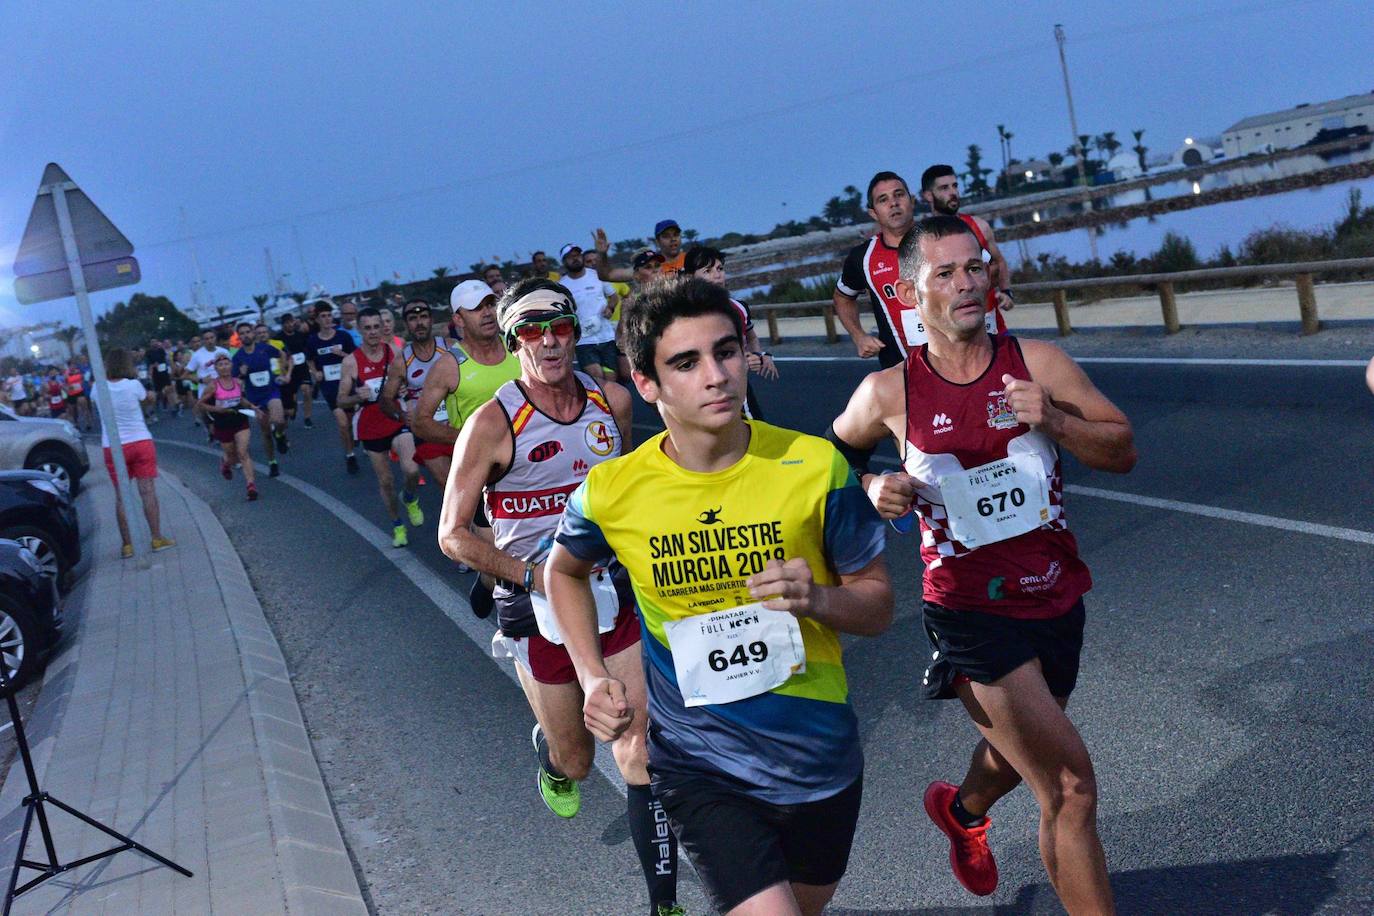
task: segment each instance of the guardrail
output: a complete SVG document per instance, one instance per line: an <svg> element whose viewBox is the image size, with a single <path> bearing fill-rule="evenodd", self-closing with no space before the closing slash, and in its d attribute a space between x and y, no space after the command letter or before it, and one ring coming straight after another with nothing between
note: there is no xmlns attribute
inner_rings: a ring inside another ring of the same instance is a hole
<svg viewBox="0 0 1374 916"><path fill-rule="evenodd" d="M1017 293L1051 292L1059 336L1067 336L1073 333L1069 315L1068 293L1073 290L1109 287L1156 287L1160 301L1163 324L1167 333L1176 333L1181 329L1176 304L1176 284L1201 281L1263 277L1295 277L1298 311L1304 336L1315 333L1320 329L1313 278L1317 275L1351 270L1374 270L1374 257L1319 261L1240 266L1173 272L1023 283L1015 284L1014 289ZM751 313L767 318L771 343L775 345L782 341L777 322L778 313L821 314L826 320L827 340L832 343L837 341L832 300L821 300L812 302L750 305Z"/></svg>

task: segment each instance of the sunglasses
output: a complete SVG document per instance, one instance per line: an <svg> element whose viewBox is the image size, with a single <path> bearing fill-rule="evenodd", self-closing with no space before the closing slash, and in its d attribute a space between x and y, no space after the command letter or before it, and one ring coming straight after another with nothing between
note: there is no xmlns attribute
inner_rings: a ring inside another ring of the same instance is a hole
<svg viewBox="0 0 1374 916"><path fill-rule="evenodd" d="M546 332L551 332L556 337L571 337L574 333L576 326L576 319L571 316L559 316L545 321L534 321L522 323L515 326L512 330L519 340L530 342L537 342L543 339Z"/></svg>

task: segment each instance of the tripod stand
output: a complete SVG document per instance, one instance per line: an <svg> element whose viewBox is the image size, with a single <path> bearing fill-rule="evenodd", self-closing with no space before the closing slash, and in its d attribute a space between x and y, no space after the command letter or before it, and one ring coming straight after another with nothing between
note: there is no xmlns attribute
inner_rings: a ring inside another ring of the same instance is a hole
<svg viewBox="0 0 1374 916"><path fill-rule="evenodd" d="M4 899L3 914L9 916L14 899L50 878L94 861L109 857L123 851L133 849L188 877L192 877L192 872L55 798L39 787L22 721L8 673L8 662L0 656L0 691L4 692L28 783L29 793L23 800L25 815L14 864ZM119 841L117 845L98 853L67 863L59 862L45 809L44 804L50 804ZM46 862L35 862L24 857L32 823L36 816L46 852ZM21 867L40 872L37 876L20 885L19 880Z"/></svg>

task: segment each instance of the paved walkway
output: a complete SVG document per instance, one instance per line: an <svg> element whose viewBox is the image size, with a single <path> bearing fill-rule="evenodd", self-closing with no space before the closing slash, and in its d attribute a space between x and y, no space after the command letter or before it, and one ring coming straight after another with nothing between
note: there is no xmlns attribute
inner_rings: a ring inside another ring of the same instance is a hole
<svg viewBox="0 0 1374 916"><path fill-rule="evenodd" d="M188 879L131 850L53 879L17 900L15 913L193 914L346 914L367 912L310 744L282 656L236 552L209 507L168 474L159 479L162 527L178 546L134 561L119 561L112 487L96 455L80 505L91 568L67 600L68 630L63 652L50 665L27 726L42 789L195 872ZM21 800L28 791L17 755L0 794L0 863L12 862L22 820ZM108 837L49 807L59 859L69 861L109 847ZM28 844L29 859L44 858L36 829Z"/></svg>

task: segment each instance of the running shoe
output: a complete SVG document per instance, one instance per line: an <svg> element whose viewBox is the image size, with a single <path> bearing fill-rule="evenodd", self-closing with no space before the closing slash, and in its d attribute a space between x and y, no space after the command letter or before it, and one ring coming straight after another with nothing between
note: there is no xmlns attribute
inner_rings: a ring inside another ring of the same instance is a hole
<svg viewBox="0 0 1374 916"><path fill-rule="evenodd" d="M174 547L176 543L172 538L154 538L151 542L151 547L152 551L156 552L168 549Z"/></svg>
<svg viewBox="0 0 1374 916"><path fill-rule="evenodd" d="M276 445L278 451L284 455L289 453L289 443L284 432L280 431L273 434Z"/></svg>
<svg viewBox="0 0 1374 916"><path fill-rule="evenodd" d="M420 472L417 476L418 486L427 486L427 480L423 472Z"/></svg>
<svg viewBox="0 0 1374 916"><path fill-rule="evenodd" d="M258 498L258 491L254 483L248 483L246 489L248 501L256 501Z"/></svg>
<svg viewBox="0 0 1374 916"><path fill-rule="evenodd" d="M311 418L305 418L303 421L304 428L309 429L313 429L313 422Z"/></svg>
<svg viewBox="0 0 1374 916"><path fill-rule="evenodd" d="M580 789L576 781L566 777L559 779L552 777L544 768L541 761L538 769L537 786L543 801L552 813L563 818L572 818L580 811ZM532 740L537 756L543 729L536 723L532 732Z"/></svg>
<svg viewBox="0 0 1374 916"><path fill-rule="evenodd" d="M134 557L134 549L132 544L123 544L121 548L121 559L130 559Z"/></svg>
<svg viewBox="0 0 1374 916"><path fill-rule="evenodd" d="M278 462L274 460L269 463L269 477L275 478L280 476L280 470Z"/></svg>
<svg viewBox="0 0 1374 916"><path fill-rule="evenodd" d="M220 467L220 472L223 478L227 480L232 479L233 473L233 469L231 463L226 459L222 459Z"/></svg>
<svg viewBox="0 0 1374 916"><path fill-rule="evenodd" d="M667 903L663 904L659 904L655 911L655 916L686 916L686 910L680 905L676 903Z"/></svg>
<svg viewBox="0 0 1374 916"><path fill-rule="evenodd" d="M408 546L408 538L407 529L404 523L394 526L393 533L393 547L398 548L403 548Z"/></svg>
<svg viewBox="0 0 1374 916"><path fill-rule="evenodd" d="M403 501L407 512L410 524L417 527L423 525L424 521L424 515L417 496L416 498L408 502Z"/></svg>
<svg viewBox="0 0 1374 916"><path fill-rule="evenodd" d="M925 810L932 821L950 840L950 863L956 879L970 892L981 897L992 894L998 883L997 867L985 836L992 822L985 816L982 824L966 828L952 815L951 806L959 787L943 781L935 781L928 786L923 799Z"/></svg>
<svg viewBox="0 0 1374 916"><path fill-rule="evenodd" d="M355 454L350 452L346 458L346 465L347 473L351 475L355 475L359 473L359 465Z"/></svg>

